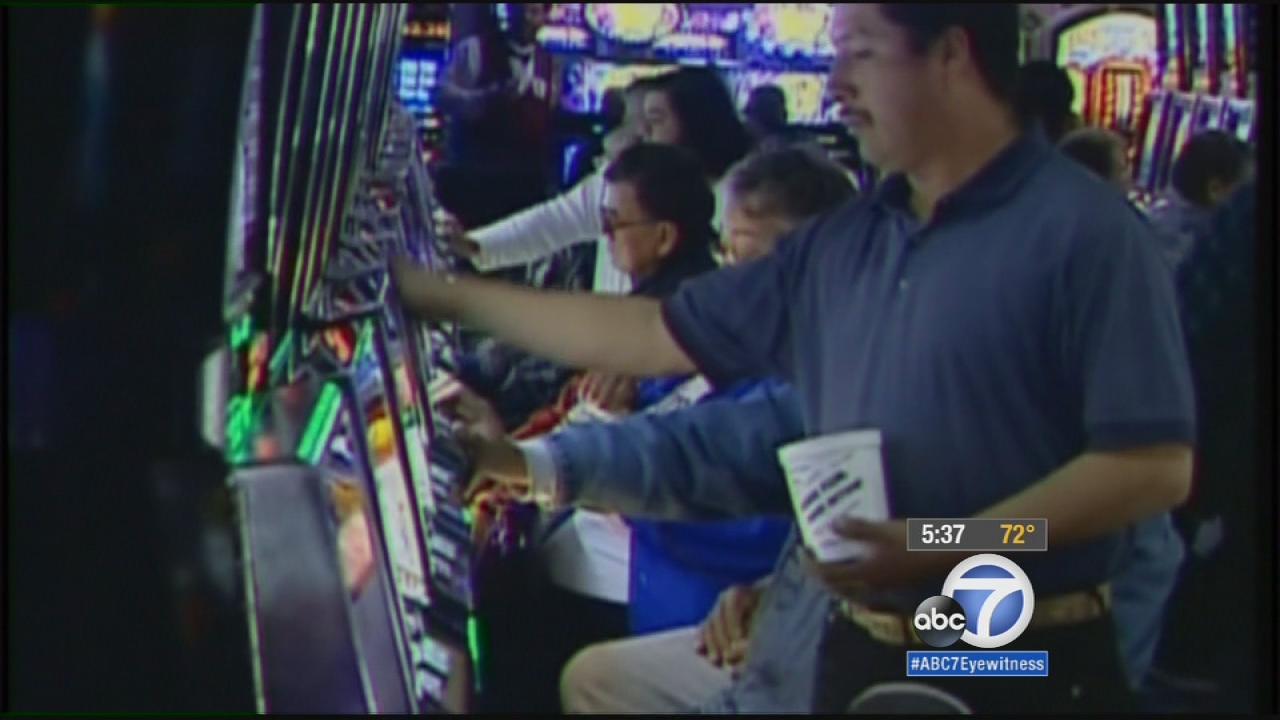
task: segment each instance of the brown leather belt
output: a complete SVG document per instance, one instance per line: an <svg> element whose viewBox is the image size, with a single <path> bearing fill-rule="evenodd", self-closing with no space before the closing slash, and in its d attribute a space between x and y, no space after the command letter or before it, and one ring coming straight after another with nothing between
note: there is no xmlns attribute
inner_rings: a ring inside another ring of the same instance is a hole
<svg viewBox="0 0 1280 720"><path fill-rule="evenodd" d="M1040 629L1082 623L1102 617L1110 611L1111 601L1111 590L1109 584L1103 584L1093 589L1045 598L1036 598L1034 612L1027 630ZM914 631L911 616L891 611L876 610L852 601L839 601L839 612L847 619L862 628L878 642L893 645L924 645Z"/></svg>

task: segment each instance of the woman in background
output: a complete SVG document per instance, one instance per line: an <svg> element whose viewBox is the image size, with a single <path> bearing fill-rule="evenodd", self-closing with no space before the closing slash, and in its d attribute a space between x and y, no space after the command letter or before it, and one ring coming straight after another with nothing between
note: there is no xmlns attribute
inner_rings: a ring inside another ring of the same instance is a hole
<svg viewBox="0 0 1280 720"><path fill-rule="evenodd" d="M728 87L714 70L703 68L684 68L660 76L652 83L643 85L643 135L647 141L682 146L697 157L710 184L716 188L730 167L744 157L752 147L750 136L736 109ZM529 263L573 245L598 239L603 243L599 207L603 184L597 172L560 196L489 225L463 234L455 224L456 248L482 271L490 271ZM624 293L631 289L627 278L601 266L608 265L607 256L598 260L594 291ZM719 190L713 227L719 229L723 203Z"/></svg>

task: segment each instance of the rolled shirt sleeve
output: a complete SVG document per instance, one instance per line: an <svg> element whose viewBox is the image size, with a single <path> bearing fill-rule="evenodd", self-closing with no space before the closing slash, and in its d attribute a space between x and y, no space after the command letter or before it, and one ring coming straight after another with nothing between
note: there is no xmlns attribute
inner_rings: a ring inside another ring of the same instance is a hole
<svg viewBox="0 0 1280 720"><path fill-rule="evenodd" d="M479 229L468 234L480 246L480 252L472 261L482 272L535 262L573 245L598 239L603 233L600 215L600 204L604 187L602 172L596 172L583 179L580 183L558 196Z"/></svg>
<svg viewBox="0 0 1280 720"><path fill-rule="evenodd" d="M792 300L796 289L802 282L798 275L815 233L814 225L810 224L782 239L773 253L743 265L727 267L685 282L678 291L664 302L662 310L665 323L674 340L705 376L718 386L753 377L775 376L794 381Z"/></svg>

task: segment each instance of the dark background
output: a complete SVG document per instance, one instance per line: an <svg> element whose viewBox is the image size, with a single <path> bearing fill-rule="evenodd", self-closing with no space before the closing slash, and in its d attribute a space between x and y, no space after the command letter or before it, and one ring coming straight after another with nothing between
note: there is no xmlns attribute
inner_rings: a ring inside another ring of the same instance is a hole
<svg viewBox="0 0 1280 720"><path fill-rule="evenodd" d="M182 639L183 623L164 558L170 539L160 531L151 478L157 462L197 458L196 367L217 338L233 143L251 7L118 7L103 25L106 51L96 62L87 58L97 8L32 6L4 9L7 40L8 280L10 362L7 578L6 709L22 711L246 710L244 670L229 632L224 644L231 662L202 661ZM95 87L101 94L97 106L87 95Z"/></svg>

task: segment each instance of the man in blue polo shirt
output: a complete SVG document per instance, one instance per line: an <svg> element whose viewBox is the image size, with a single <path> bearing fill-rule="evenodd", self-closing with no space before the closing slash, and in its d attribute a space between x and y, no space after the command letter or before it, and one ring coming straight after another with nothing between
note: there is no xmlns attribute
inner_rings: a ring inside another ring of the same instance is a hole
<svg viewBox="0 0 1280 720"><path fill-rule="evenodd" d="M1007 99L1017 69L1018 11L1016 4L838 4L831 30L836 55L828 86L868 160L889 175L877 192L844 206L797 233L769 257L694 279L665 302L544 292L483 281L435 276L397 264L403 300L419 314L455 318L561 362L624 374L655 375L699 370L715 380L777 374L796 386L807 436L877 428L893 522L846 525L845 533L868 543L868 554L856 562L814 567L815 574L843 601L826 630L815 689L816 712L843 712L850 699L873 684L902 678L907 639L863 629L887 618L904 624L922 598L936 595L957 554L906 552L905 517L1046 517L1052 532L1049 552L1019 558L1037 594L1037 614L1019 642L1051 652L1055 671L1048 677L936 683L959 695L977 712L1126 710L1130 701L1107 609L1110 579L1127 530L1135 521L1183 502L1190 487L1194 402L1172 285L1149 228L1122 196L1052 150L1037 132L1023 133Z"/></svg>

